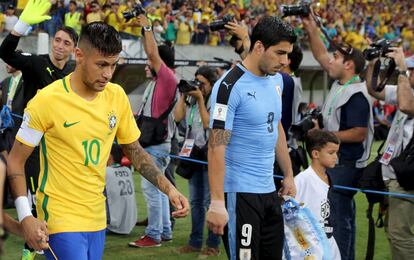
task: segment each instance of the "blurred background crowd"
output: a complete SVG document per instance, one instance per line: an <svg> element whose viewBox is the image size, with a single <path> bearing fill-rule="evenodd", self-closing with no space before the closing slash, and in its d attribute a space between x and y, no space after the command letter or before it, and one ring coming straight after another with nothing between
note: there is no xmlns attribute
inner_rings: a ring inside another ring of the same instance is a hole
<svg viewBox="0 0 414 260"><path fill-rule="evenodd" d="M207 44L212 46L229 44L230 35L226 30L212 31L209 27L211 22L221 19L226 15L231 15L235 20L251 29L262 15L281 15L281 4L297 4L296 0L182 0L143 0L141 5L145 8L148 17L151 21L158 41L168 40L178 45L199 44ZM363 49L368 45L368 39L374 40L383 38L394 41L400 41L407 55L414 53L414 6L411 1L395 0L320 0L316 6L315 11L321 18L323 24L329 36L339 43L346 42L358 48ZM124 39L138 39L141 35L141 30L135 18L126 21L121 13L132 9L136 4L136 0L52 0L53 4L50 13L51 19L34 28L31 33L45 31L52 36L60 25L64 24L72 27L79 31L83 24L95 21L103 21L113 26L120 31ZM12 30L19 14L26 4L28 0L1 0L0 31L5 32ZM287 18L295 28L296 32L299 37L302 49L307 49L307 40L299 17L292 16ZM324 39L325 44L329 48L329 42Z"/></svg>

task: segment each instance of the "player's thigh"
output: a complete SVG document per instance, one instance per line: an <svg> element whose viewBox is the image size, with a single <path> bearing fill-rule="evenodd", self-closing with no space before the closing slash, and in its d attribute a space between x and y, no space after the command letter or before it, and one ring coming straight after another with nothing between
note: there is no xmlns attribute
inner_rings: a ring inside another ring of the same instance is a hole
<svg viewBox="0 0 414 260"><path fill-rule="evenodd" d="M257 194L237 193L228 193L226 199L226 206L229 213L229 220L226 235L224 239L228 239L225 242L228 255L230 260L241 259L259 259L260 251L260 244L261 222L264 216L263 204Z"/></svg>
<svg viewBox="0 0 414 260"><path fill-rule="evenodd" d="M45 250L45 255L47 260L54 260L55 258L53 254L54 253L57 259L63 260L80 259L88 259L88 240L84 232L65 232L59 233L49 235L49 243L51 250Z"/></svg>

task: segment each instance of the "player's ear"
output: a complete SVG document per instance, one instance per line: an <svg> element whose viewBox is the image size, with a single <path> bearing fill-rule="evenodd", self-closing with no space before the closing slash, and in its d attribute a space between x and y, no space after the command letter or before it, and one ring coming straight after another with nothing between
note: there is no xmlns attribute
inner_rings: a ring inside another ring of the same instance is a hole
<svg viewBox="0 0 414 260"><path fill-rule="evenodd" d="M84 58L84 53L82 49L78 47L77 47L74 49L75 59L77 63L82 63L82 62Z"/></svg>

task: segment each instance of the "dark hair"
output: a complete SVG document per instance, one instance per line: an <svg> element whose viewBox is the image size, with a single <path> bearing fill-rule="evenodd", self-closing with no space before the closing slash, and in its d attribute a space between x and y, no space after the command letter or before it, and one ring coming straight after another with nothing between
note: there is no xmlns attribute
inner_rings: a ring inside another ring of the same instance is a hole
<svg viewBox="0 0 414 260"><path fill-rule="evenodd" d="M292 52L288 54L288 58L290 61L289 67L292 72L296 72L299 68L300 65L303 58L303 53L301 49L298 44L295 44L294 43Z"/></svg>
<svg viewBox="0 0 414 260"><path fill-rule="evenodd" d="M283 41L286 41L292 44L296 42L297 38L292 26L275 16L264 16L257 24L253 29L251 37L251 42L250 51L252 51L255 44L258 41L262 42L265 48L266 49Z"/></svg>
<svg viewBox="0 0 414 260"><path fill-rule="evenodd" d="M93 48L97 49L101 54L106 56L117 55L122 51L122 43L121 38L118 32L111 26L102 22L94 22L89 24L88 24L82 28L79 43L82 44L85 42Z"/></svg>
<svg viewBox="0 0 414 260"><path fill-rule="evenodd" d="M121 164L121 162L123 155L122 149L120 145L114 143L112 146L111 150L111 154L115 163L120 164Z"/></svg>
<svg viewBox="0 0 414 260"><path fill-rule="evenodd" d="M175 58L174 48L172 46L171 42L167 41L163 44L158 46L158 49L159 55L163 62L170 68L174 68Z"/></svg>
<svg viewBox="0 0 414 260"><path fill-rule="evenodd" d="M77 45L79 38L79 36L77 32L72 28L67 26L60 26L62 27L58 27L57 31L55 32L62 31L68 34L74 43L74 46L78 46Z"/></svg>
<svg viewBox="0 0 414 260"><path fill-rule="evenodd" d="M70 3L68 4L74 4L76 7L77 5L76 1L72 0L68 2Z"/></svg>
<svg viewBox="0 0 414 260"><path fill-rule="evenodd" d="M313 130L309 130L306 136L305 140L306 150L310 157L312 157L311 153L314 150L320 151L325 145L329 143L340 144L340 142L338 138L331 132L325 130L315 129L311 129Z"/></svg>
<svg viewBox="0 0 414 260"><path fill-rule="evenodd" d="M211 86L213 86L217 79L217 77L215 71L209 66L205 65L198 68L195 74L195 76L200 75L206 78L209 82Z"/></svg>
<svg viewBox="0 0 414 260"><path fill-rule="evenodd" d="M344 62L350 60L352 60L354 64L354 66L355 74L359 75L363 70L365 66L365 59L362 53L359 49L356 49L354 48L351 54L347 55L344 55Z"/></svg>

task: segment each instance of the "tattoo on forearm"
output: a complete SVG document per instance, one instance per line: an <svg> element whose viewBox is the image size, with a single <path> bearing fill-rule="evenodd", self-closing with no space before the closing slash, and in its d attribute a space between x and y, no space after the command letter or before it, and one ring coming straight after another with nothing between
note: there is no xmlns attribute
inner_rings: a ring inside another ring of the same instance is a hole
<svg viewBox="0 0 414 260"><path fill-rule="evenodd" d="M209 144L209 148L214 148L221 145L226 145L230 142L231 132L231 131L219 129L212 129L211 131L210 129Z"/></svg>
<svg viewBox="0 0 414 260"><path fill-rule="evenodd" d="M138 141L122 146L124 152L131 161L134 166L140 174L155 186L159 188L163 192L167 194L170 190L171 184L162 173L156 166L152 160L151 156L145 151Z"/></svg>
<svg viewBox="0 0 414 260"><path fill-rule="evenodd" d="M22 173L11 173L13 174L8 174L7 177L8 181L11 182L19 178L19 177L23 177L21 178L25 179L25 175Z"/></svg>

